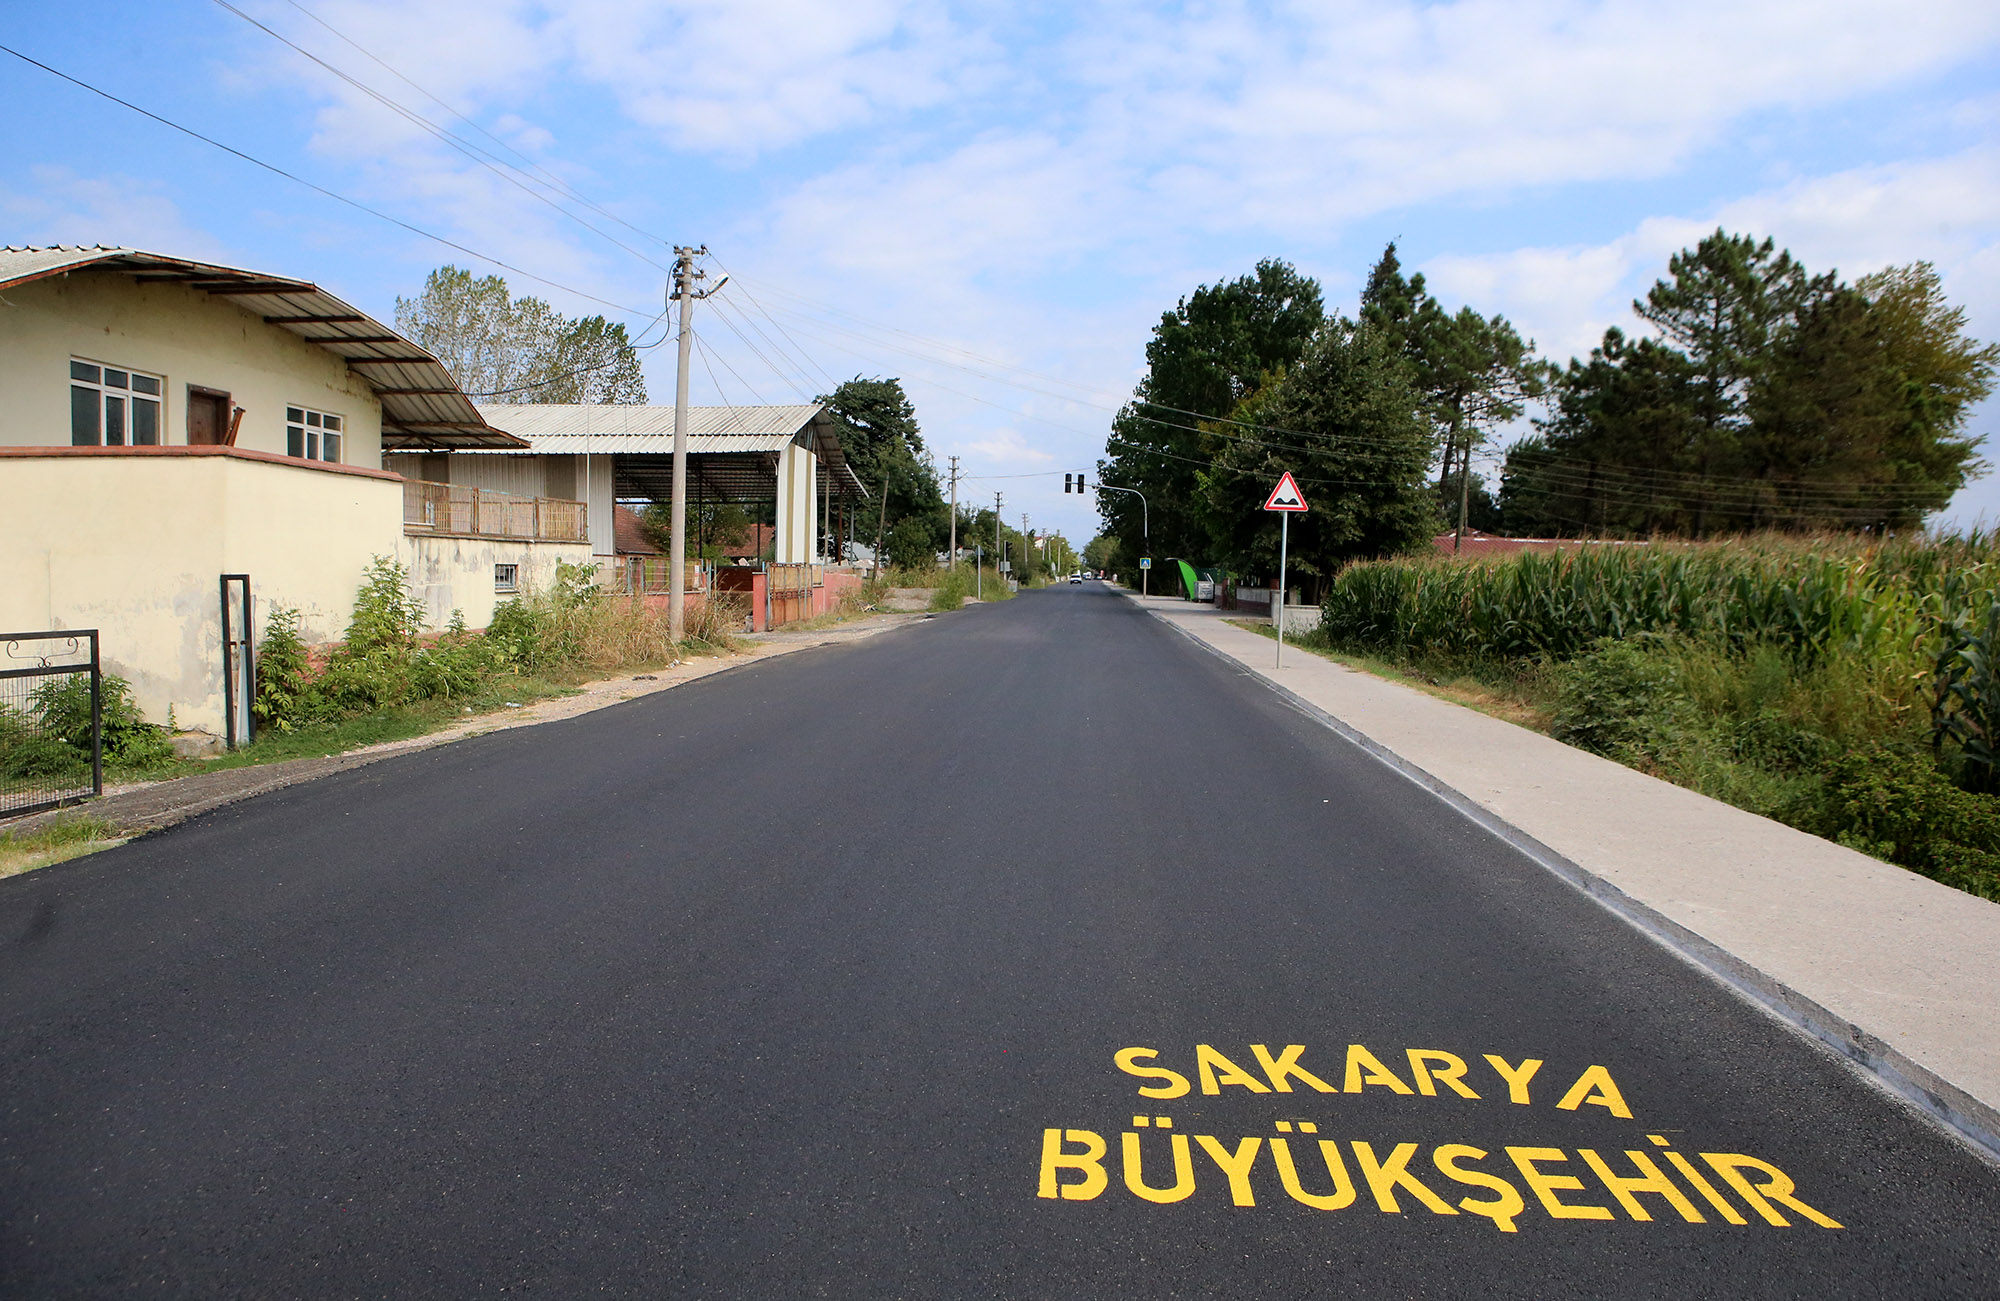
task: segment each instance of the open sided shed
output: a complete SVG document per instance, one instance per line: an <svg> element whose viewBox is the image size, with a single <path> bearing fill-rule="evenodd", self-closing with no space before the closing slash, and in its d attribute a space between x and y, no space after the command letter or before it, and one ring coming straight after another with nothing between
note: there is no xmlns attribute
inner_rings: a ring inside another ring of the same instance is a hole
<svg viewBox="0 0 2000 1301"><path fill-rule="evenodd" d="M579 498L590 502L590 537L599 555L614 554L612 503L618 500L669 500L673 489L673 409L670 405L496 404L478 407L486 422L523 440L521 449L471 449L421 457L417 477L531 495ZM834 422L821 404L745 407L690 407L688 414L688 497L691 502L771 503L775 508L777 561L789 563L825 561L850 531L851 506L869 495L848 464Z"/></svg>

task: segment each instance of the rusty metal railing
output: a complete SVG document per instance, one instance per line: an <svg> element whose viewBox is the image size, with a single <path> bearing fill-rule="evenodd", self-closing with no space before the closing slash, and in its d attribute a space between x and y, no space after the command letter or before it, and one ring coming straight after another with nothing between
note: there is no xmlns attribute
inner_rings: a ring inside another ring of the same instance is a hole
<svg viewBox="0 0 2000 1301"><path fill-rule="evenodd" d="M622 557L603 574L600 585L609 590L636 594L659 595L669 593L672 568L670 558L663 556L630 555ZM709 590L708 567L700 561L687 561L685 565L685 591L692 593Z"/></svg>

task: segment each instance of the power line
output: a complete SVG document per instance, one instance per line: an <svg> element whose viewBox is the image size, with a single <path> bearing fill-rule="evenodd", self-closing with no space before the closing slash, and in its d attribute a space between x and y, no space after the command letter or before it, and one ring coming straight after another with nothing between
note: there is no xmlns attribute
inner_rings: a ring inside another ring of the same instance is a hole
<svg viewBox="0 0 2000 1301"><path fill-rule="evenodd" d="M386 71L538 173L553 190L644 237L671 249L671 241L634 225L610 210L595 203L550 171L488 130L473 119L410 78L365 47L328 23L296 0L285 0L291 7Z"/></svg>
<svg viewBox="0 0 2000 1301"><path fill-rule="evenodd" d="M509 184L623 251L663 272L670 269L572 213L551 199L501 169L489 152L474 146L303 48L225 0L211 0L219 7L258 29L478 164Z"/></svg>
<svg viewBox="0 0 2000 1301"><path fill-rule="evenodd" d="M552 280L429 231L329 189L105 91L3 44L1 51L62 80L168 128L220 150L250 164L418 236L546 286L601 305L632 318L644 317L645 313Z"/></svg>

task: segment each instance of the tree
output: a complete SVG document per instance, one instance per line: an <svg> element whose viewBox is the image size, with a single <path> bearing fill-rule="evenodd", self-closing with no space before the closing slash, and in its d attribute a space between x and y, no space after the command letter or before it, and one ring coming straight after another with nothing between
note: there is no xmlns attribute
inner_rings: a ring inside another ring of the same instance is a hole
<svg viewBox="0 0 2000 1301"><path fill-rule="evenodd" d="M1652 339L1631 340L1613 326L1585 363L1574 360L1555 381L1552 413L1538 423L1540 434L1511 446L1502 474L1500 501L1506 530L1516 535L1621 536L1692 532L1702 500L1693 457L1700 431L1694 395L1698 378L1687 356Z"/></svg>
<svg viewBox="0 0 2000 1301"><path fill-rule="evenodd" d="M1144 492L1149 508L1151 549L1155 555L1199 556L1208 542L1196 508L1197 476L1210 457L1199 423L1227 415L1271 374L1296 360L1325 316L1319 285L1280 260L1260 260L1253 273L1217 286L1202 285L1162 316L1146 348L1147 373L1114 421L1107 457L1096 466L1101 481ZM1131 556L1143 555L1146 533L1139 500L1126 493L1103 493L1097 503L1109 531Z"/></svg>
<svg viewBox="0 0 2000 1301"><path fill-rule="evenodd" d="M438 358L470 397L498 402L644 403L647 394L635 351L624 327L599 315L571 321L538 297L511 298L506 282L498 275L479 277L452 265L433 270L418 298L396 298L395 320L398 330Z"/></svg>
<svg viewBox="0 0 2000 1301"><path fill-rule="evenodd" d="M1847 286L1833 274L1813 276L1773 243L1718 232L1670 259L1669 273L1634 310L1663 336L1630 342L1614 327L1586 363L1573 362L1557 383L1552 413L1535 437L1510 448L1500 499L1509 530L1688 535L1760 528L1910 528L1986 467L1975 458L1980 439L1962 433L1968 411L1991 392L2000 349L1966 336L1964 312L1947 303L1935 270L1925 263L1887 269Z"/></svg>
<svg viewBox="0 0 2000 1301"><path fill-rule="evenodd" d="M875 514L884 507L880 496L873 500L862 536L872 547L876 520L884 520L889 532L883 548L897 564L928 566L947 545L949 513L931 454L924 443L913 407L897 379L855 377L819 399L837 423L842 447L849 464L871 495L887 492L886 516Z"/></svg>
<svg viewBox="0 0 2000 1301"><path fill-rule="evenodd" d="M1319 587L1349 560L1407 552L1427 545L1440 524L1427 474L1433 450L1426 408L1392 332L1372 322L1335 318L1322 325L1294 366L1240 404L1233 418L1260 431L1253 434L1217 433L1223 444L1199 483L1203 518L1222 561L1236 571L1276 574L1280 527L1261 506L1283 471L1292 471L1312 509L1291 521L1290 569Z"/></svg>
<svg viewBox="0 0 2000 1301"><path fill-rule="evenodd" d="M1534 356L1533 341L1524 341L1504 316L1483 317L1467 306L1450 315L1426 292L1423 274L1404 278L1393 242L1389 243L1370 274L1362 296L1361 320L1375 329L1410 368L1441 453L1436 494L1445 505L1444 518L1471 526L1470 456L1492 427L1520 417L1527 399L1541 395L1548 367Z"/></svg>
<svg viewBox="0 0 2000 1301"><path fill-rule="evenodd" d="M1097 572L1108 572L1121 568L1121 548L1118 540L1107 534L1099 534L1086 544L1082 554L1083 564L1087 569Z"/></svg>
<svg viewBox="0 0 2000 1301"><path fill-rule="evenodd" d="M743 539L753 524L752 514L740 503L691 496L685 504L689 559L717 562L727 559L727 548ZM651 501L641 513L641 527L647 538L662 554L671 554L671 502Z"/></svg>
<svg viewBox="0 0 2000 1301"><path fill-rule="evenodd" d="M1657 281L1633 311L1659 331L1663 342L1684 354L1698 380L1691 391L1695 429L1690 450L1694 471L1705 477L1729 472L1748 426L1752 391L1768 371L1775 345L1811 301L1832 289L1832 277L1812 279L1787 251L1777 251L1773 241L1728 234L1719 228L1691 250L1682 250L1669 258L1669 280ZM1705 501L1696 501L1693 533L1706 531Z"/></svg>

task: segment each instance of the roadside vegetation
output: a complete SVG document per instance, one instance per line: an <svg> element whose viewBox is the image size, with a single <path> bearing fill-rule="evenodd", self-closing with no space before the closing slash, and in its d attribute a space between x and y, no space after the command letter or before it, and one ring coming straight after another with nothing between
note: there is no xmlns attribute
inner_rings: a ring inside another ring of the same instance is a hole
<svg viewBox="0 0 2000 1301"><path fill-rule="evenodd" d="M1773 535L1708 545L1586 546L1485 561L1406 559L1352 564L1327 589L1321 629L1300 639L1302 646L1373 658L1458 698L1659 777L1896 863L1986 898L2000 900L2000 564L2000 535L1871 541L1840 534L1804 538Z"/></svg>
<svg viewBox="0 0 2000 1301"><path fill-rule="evenodd" d="M528 593L497 608L485 632L469 632L457 614L442 635L422 636L424 613L402 565L380 556L370 565L343 642L315 652L300 639L296 611L274 609L264 634L253 709L261 728L284 734L437 703L465 707L499 695L546 694L594 675L661 666L691 654L725 652L732 643L726 630L742 617L732 603L720 598L689 609L684 641L676 645L669 636L667 611L602 591L596 584L593 567L561 565L550 589Z"/></svg>
<svg viewBox="0 0 2000 1301"><path fill-rule="evenodd" d="M124 839L111 824L99 818L79 814L65 816L27 831L0 831L0 877L12 876L123 844Z"/></svg>
<svg viewBox="0 0 2000 1301"><path fill-rule="evenodd" d="M1011 599L1014 594L1007 587L1005 579L993 565L976 568L967 559L955 569L935 565L898 567L892 566L884 570L879 578L872 578L863 583L862 600L868 604L880 604L894 589L928 589L931 593L928 609L934 612L947 612L961 609L967 601L977 599L988 603Z"/></svg>
<svg viewBox="0 0 2000 1301"><path fill-rule="evenodd" d="M561 565L554 585L501 605L485 632L468 631L457 617L443 634L423 634L423 611L401 564L379 556L369 568L343 640L327 647L308 646L300 636L296 610L274 608L260 642L254 700L258 739L249 745L210 759L179 758L171 748L172 718L161 725L143 720L124 679L109 673L102 678L103 752L107 784L152 780L342 752L428 734L457 720L569 693L584 682L621 672L644 671L696 655L726 653L735 645L727 630L741 625L741 604L725 597L690 610L682 643L671 642L666 611L597 588L591 567ZM21 777L88 769L91 744L88 680L73 677L47 682L31 696L28 718L0 711L0 776Z"/></svg>

